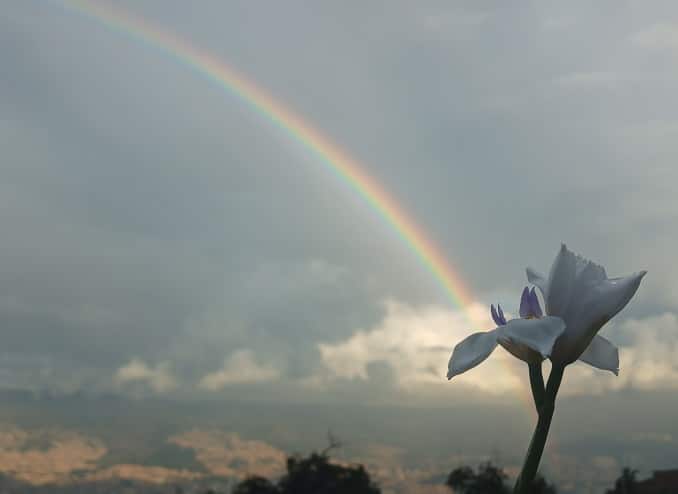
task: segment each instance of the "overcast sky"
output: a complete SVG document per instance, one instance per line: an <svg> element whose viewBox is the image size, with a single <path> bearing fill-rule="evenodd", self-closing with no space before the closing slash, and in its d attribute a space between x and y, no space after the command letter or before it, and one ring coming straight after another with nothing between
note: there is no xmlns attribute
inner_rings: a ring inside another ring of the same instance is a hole
<svg viewBox="0 0 678 494"><path fill-rule="evenodd" d="M451 348L471 331L492 328L488 306L498 302L515 314L527 264L546 272L561 243L606 267L610 276L649 270L635 299L602 333L621 347L621 376L576 365L569 370L562 393L606 396L620 389L672 390L678 387L678 165L678 9L674 2L333 2L243 2L142 0L117 3L232 65L297 113L364 166L441 249L476 302L465 309L451 304L429 272L369 205L327 171L311 153L230 94L153 47L61 7L59 1L8 0L0 12L0 335L0 384L6 388L132 392L168 396L231 396L319 402L338 400L392 403L415 395L422 406L501 399L525 400L525 369L501 349L484 365L448 384L444 377ZM469 311L478 327L469 328Z"/></svg>

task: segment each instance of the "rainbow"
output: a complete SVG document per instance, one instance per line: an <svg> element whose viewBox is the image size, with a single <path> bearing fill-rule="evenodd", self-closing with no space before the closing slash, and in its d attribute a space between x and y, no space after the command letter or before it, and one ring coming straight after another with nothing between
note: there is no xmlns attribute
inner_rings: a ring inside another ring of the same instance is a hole
<svg viewBox="0 0 678 494"><path fill-rule="evenodd" d="M264 118L268 120L316 156L320 164L354 191L389 224L403 242L437 281L453 305L462 308L468 306L473 300L459 276L447 262L442 252L417 224L377 182L365 171L365 167L351 157L305 120L235 69L219 59L160 27L109 4L91 0L60 0L60 4L70 10L95 20L112 30L126 34L161 51L183 65L191 69L242 101Z"/></svg>

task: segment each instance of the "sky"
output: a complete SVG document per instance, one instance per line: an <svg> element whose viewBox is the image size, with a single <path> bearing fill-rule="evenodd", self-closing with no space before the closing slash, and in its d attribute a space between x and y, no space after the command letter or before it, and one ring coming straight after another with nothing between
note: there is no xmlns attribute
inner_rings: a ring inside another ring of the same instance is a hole
<svg viewBox="0 0 678 494"><path fill-rule="evenodd" d="M231 398L276 402L394 406L416 403L422 410L516 402L509 420L531 424L525 367L500 348L484 365L448 383L444 376L452 347L471 332L493 328L488 305L496 302L515 315L528 264L546 272L562 241L576 252L604 265L611 276L649 270L635 298L601 333L621 347L620 377L576 364L567 369L562 400L596 400L604 410L628 409L641 393L648 405L641 420L616 421L606 438L647 437L674 442L676 431L663 429L652 400L674 400L678 394L678 269L674 261L678 238L678 101L678 7L672 2L399 2L271 3L203 1L190 7L176 0L116 1L121 8L170 32L237 69L356 160L442 251L471 300L463 306L450 299L408 246L370 205L320 164L318 157L233 95L151 45L66 8L61 1L8 0L0 13L0 224L3 233L0 245L0 388L190 400ZM467 413L455 426L479 430L484 424ZM562 420L578 427L575 411Z"/></svg>

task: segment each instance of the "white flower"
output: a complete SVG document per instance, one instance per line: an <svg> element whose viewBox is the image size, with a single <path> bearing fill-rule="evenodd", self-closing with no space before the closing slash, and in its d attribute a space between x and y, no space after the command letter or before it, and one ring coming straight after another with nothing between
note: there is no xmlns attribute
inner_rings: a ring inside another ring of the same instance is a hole
<svg viewBox="0 0 678 494"><path fill-rule="evenodd" d="M604 268L573 253L563 244L551 268L548 279L531 268L527 269L527 279L540 289L544 298L546 314L560 318L565 322L566 328L563 334L558 338L550 357L554 364L566 365L579 359L595 367L617 373L619 368L618 350L612 343L597 334L603 325L625 307L637 290L646 271L642 271L626 277L608 278Z"/></svg>
<svg viewBox="0 0 678 494"><path fill-rule="evenodd" d="M535 291L525 288L521 297L520 317L507 322L500 307L496 310L491 306L492 316L498 327L491 331L472 334L455 347L448 364L448 379L474 367L486 359L499 344L516 357L529 363L538 363L548 356L555 365L565 366L579 359L595 367L618 374L619 366L618 349L608 340L597 334L601 327L627 305L637 290L646 271L641 271L628 277L608 278L603 267L574 254L563 244L553 263L548 278L527 267L527 279L541 290L545 303L544 318Z"/></svg>
<svg viewBox="0 0 678 494"><path fill-rule="evenodd" d="M448 364L448 379L469 370L484 361L494 350L499 343L516 357L528 362L539 361L550 355L555 342L565 329L565 323L560 317L543 316L534 288L531 292L526 286L521 297L520 313L521 317L507 322L499 305L496 311L492 304L491 309L492 318L498 326L492 331L475 333L456 345Z"/></svg>

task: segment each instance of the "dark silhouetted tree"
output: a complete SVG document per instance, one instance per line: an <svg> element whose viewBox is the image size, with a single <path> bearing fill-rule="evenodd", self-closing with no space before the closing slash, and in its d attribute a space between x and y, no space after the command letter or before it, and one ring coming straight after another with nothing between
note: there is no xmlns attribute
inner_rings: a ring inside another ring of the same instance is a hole
<svg viewBox="0 0 678 494"><path fill-rule="evenodd" d="M344 466L331 463L325 454L312 453L308 458L290 457L287 461L287 474L281 478L278 484L279 491L283 494L313 494L317 493L330 494L379 494L380 490L370 479L369 475L362 465L354 466Z"/></svg>
<svg viewBox="0 0 678 494"><path fill-rule="evenodd" d="M451 472L448 477L445 484L456 491L465 494L471 488L472 484L475 480L476 476L473 470L467 466L456 468Z"/></svg>
<svg viewBox="0 0 678 494"><path fill-rule="evenodd" d="M352 466L337 465L330 462L328 456L324 453L313 453L306 458L292 457L287 458L287 472L275 485L266 479L259 477L251 477L239 483L232 494L380 494L380 490L371 480L368 474L362 465Z"/></svg>
<svg viewBox="0 0 678 494"><path fill-rule="evenodd" d="M237 484L232 494L278 494L279 492L276 486L267 479L259 476L251 476Z"/></svg>
<svg viewBox="0 0 678 494"><path fill-rule="evenodd" d="M456 469L449 474L446 485L450 487L456 492L463 494L509 494L509 489L505 483L507 477L503 470L495 466L490 462L480 465L476 474L470 467L461 467Z"/></svg>
<svg viewBox="0 0 678 494"><path fill-rule="evenodd" d="M606 490L606 494L637 494L638 490L637 471L626 467L624 467L620 476L615 482L614 488Z"/></svg>
<svg viewBox="0 0 678 494"><path fill-rule="evenodd" d="M512 490L506 485L507 476L501 468L495 466L490 462L479 466L477 473L471 468L467 466L460 467L452 471L449 475L445 483L449 487L453 489L455 493L466 494L509 494ZM543 476L537 475L529 491L530 494L556 494L557 492L554 486L546 481Z"/></svg>
<svg viewBox="0 0 678 494"><path fill-rule="evenodd" d="M532 485L528 490L528 494L557 494L557 490L555 485L548 483L544 477L537 473Z"/></svg>

